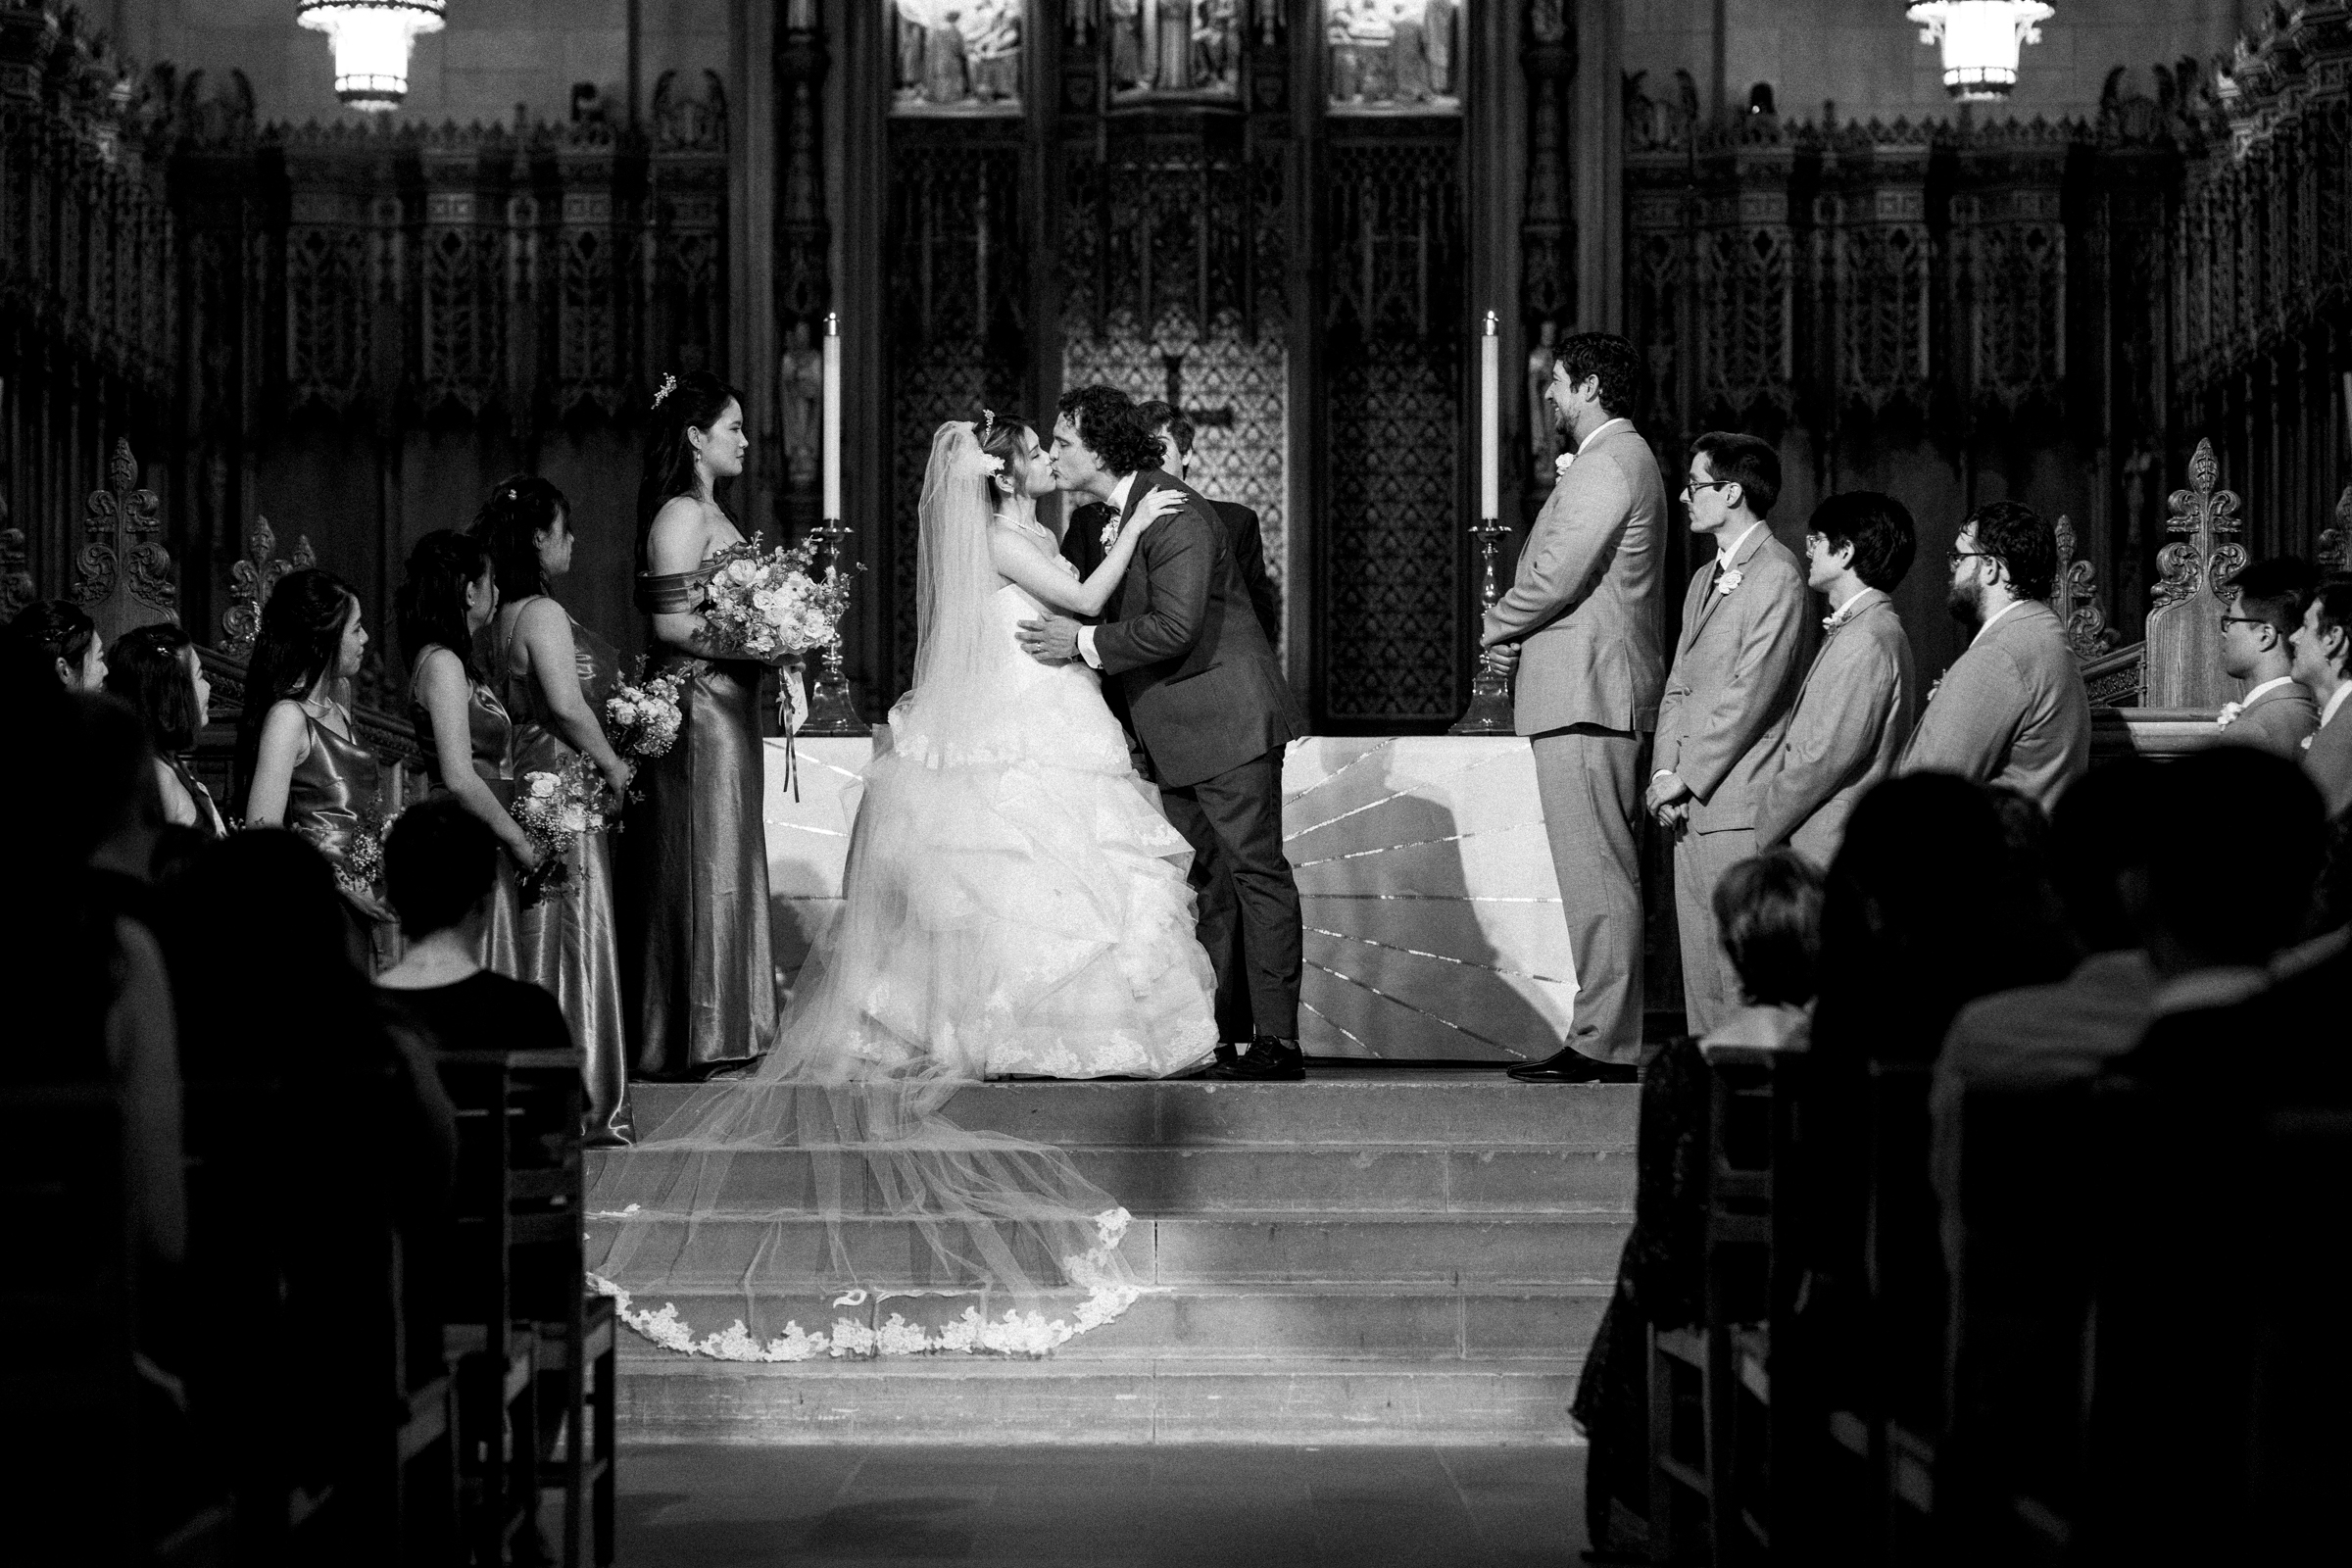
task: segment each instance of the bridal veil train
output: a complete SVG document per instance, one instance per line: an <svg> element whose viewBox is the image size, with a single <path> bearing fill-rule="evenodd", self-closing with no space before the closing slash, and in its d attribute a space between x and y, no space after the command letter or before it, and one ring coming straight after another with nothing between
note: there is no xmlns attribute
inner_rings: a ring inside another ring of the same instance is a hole
<svg viewBox="0 0 2352 1568"><path fill-rule="evenodd" d="M667 1348L734 1360L955 1350L1039 1353L1120 1313L1141 1292L1118 1250L1129 1215L1053 1147L951 1121L944 1108L956 1092L990 1073L1161 1076L1206 1060L1215 1046L1209 963L1194 937L1187 846L1147 796L1091 669L1044 665L1018 652L1012 629L1039 602L996 573L987 543L991 526L1037 527L1027 515L991 517L993 464L966 422L937 432L920 504L916 678L890 716L891 745L862 771L840 917L811 954L773 1049L748 1077L707 1082L636 1151L605 1160L590 1196L592 1276L633 1327Z"/></svg>

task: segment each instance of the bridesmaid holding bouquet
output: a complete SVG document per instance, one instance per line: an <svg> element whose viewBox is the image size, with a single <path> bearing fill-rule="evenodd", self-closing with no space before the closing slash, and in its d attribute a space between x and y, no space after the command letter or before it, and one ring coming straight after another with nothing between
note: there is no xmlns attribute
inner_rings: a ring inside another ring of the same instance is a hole
<svg viewBox="0 0 2352 1568"><path fill-rule="evenodd" d="M396 601L401 641L413 663L409 695L412 714L432 790L450 794L491 829L508 853L500 861L481 965L511 978L525 978L520 952L520 875L538 868L542 854L514 816L514 722L496 692L475 667L473 643L498 609L498 588L486 553L477 541L446 528L425 534L413 548Z"/></svg>
<svg viewBox="0 0 2352 1568"><path fill-rule="evenodd" d="M742 473L747 443L739 395L709 372L665 378L655 405L639 503L637 605L649 617L649 678L677 677L683 720L675 745L642 769L619 847L628 1014L635 1031L634 1071L645 1078L687 1079L749 1060L769 1049L776 1021L762 813L762 753L759 708L763 662L738 657L703 616L712 559L744 539L716 493L717 483Z"/></svg>
<svg viewBox="0 0 2352 1568"><path fill-rule="evenodd" d="M368 640L356 595L342 579L320 568L301 568L287 574L270 594L248 666L233 771L241 789L241 813L246 826L289 828L317 845L332 867L345 904L354 962L368 972L380 972L399 960L401 950L396 919L382 899L380 883L381 779L378 759L360 740L344 696L360 668Z"/></svg>
<svg viewBox="0 0 2352 1568"><path fill-rule="evenodd" d="M612 645L574 619L553 594L553 583L570 570L574 543L566 496L545 477L518 474L497 486L471 530L489 555L501 602L490 627L489 675L500 684L514 725L513 774L519 779L541 771L561 775L583 755L602 775L614 801L624 799L632 771L609 740L598 716L618 683L620 662ZM556 996L583 1056L588 1106L587 1137L592 1148L633 1143L612 860L607 833L583 833L566 853L564 875L520 916L521 974Z"/></svg>

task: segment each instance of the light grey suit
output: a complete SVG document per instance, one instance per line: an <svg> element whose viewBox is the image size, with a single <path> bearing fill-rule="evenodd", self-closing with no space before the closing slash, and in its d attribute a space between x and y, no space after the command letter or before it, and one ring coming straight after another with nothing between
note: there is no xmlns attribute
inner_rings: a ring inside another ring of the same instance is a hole
<svg viewBox="0 0 2352 1568"><path fill-rule="evenodd" d="M2089 710L2080 669L2060 622L2045 603L2022 601L1982 633L1947 670L1928 703L1896 771L1904 774L1932 770L1955 773L1979 783L2012 788L2049 812L2067 787L2087 770L2090 745Z"/></svg>
<svg viewBox="0 0 2352 1568"><path fill-rule="evenodd" d="M1561 893L1578 988L1570 1045L1601 1061L1636 1061L1642 1044L1643 929L1638 846L1642 746L1655 721L1663 675L1661 580L1665 484L1647 444L1629 422L1598 432L1555 484L1530 531L1510 588L1485 618L1482 645L1521 644L1514 704L1517 732L1531 738L1547 839Z"/></svg>
<svg viewBox="0 0 2352 1568"><path fill-rule="evenodd" d="M2321 726L2311 735L2308 748L2301 755L2303 766L2322 795L2328 816L2332 818L2352 807L2352 702L2338 708L2331 721Z"/></svg>
<svg viewBox="0 0 2352 1568"><path fill-rule="evenodd" d="M1694 573L1687 596L1682 633L1660 706L1654 772L1673 771L1693 793L1673 853L1688 1028L1704 1036L1741 1004L1740 986L1716 932L1711 897L1723 871L1754 852L1756 804L1766 781L1775 773L1799 681L1810 614L1805 570L1761 521L1740 541L1720 583L1713 561Z"/></svg>
<svg viewBox="0 0 2352 1568"><path fill-rule="evenodd" d="M2302 742L2319 727L2319 710L2307 688L2291 680L2265 692L2260 698L2242 708L2232 722L2221 731L2220 744L2251 746L2292 761L2302 760Z"/></svg>
<svg viewBox="0 0 2352 1568"><path fill-rule="evenodd" d="M1757 852L1788 844L1826 870L1840 844L1846 820L1862 795L1891 772L1911 732L1915 715L1915 679L1910 645L1892 601L1881 590L1866 587L1825 638L1801 686L1784 740L1777 769L1758 793L1754 821Z"/></svg>

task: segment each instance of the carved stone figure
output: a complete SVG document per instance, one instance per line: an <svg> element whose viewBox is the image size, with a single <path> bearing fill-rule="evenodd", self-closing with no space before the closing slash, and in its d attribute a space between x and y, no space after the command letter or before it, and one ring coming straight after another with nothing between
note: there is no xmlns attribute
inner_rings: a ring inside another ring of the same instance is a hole
<svg viewBox="0 0 2352 1568"><path fill-rule="evenodd" d="M937 13L925 32L924 49L923 98L935 106L962 102L972 96L967 69L965 40L958 24L962 14L956 9Z"/></svg>
<svg viewBox="0 0 2352 1568"><path fill-rule="evenodd" d="M1189 0L1158 0L1155 17L1152 85L1160 91L1184 91L1193 85L1191 72L1192 34Z"/></svg>
<svg viewBox="0 0 2352 1568"><path fill-rule="evenodd" d="M779 401L782 442L789 480L795 488L812 487L817 483L822 432L823 363L821 351L814 345L809 324L805 320L795 323L789 347L781 354L779 368Z"/></svg>
<svg viewBox="0 0 2352 1568"><path fill-rule="evenodd" d="M1438 96L1451 96L1454 90L1451 64L1453 56L1455 27L1458 11L1456 0L1427 0L1423 24L1431 85Z"/></svg>
<svg viewBox="0 0 2352 1568"><path fill-rule="evenodd" d="M1552 378L1555 361L1556 323L1548 318L1541 321L1538 340L1527 357L1526 389L1531 450L1531 474L1539 490L1548 490L1555 477L1554 463L1561 449L1560 437L1544 394Z"/></svg>
<svg viewBox="0 0 2352 1568"><path fill-rule="evenodd" d="M1193 30L1194 79L1199 86L1238 87L1239 62L1240 0L1200 0L1198 19Z"/></svg>
<svg viewBox="0 0 2352 1568"><path fill-rule="evenodd" d="M1133 88L1145 85L1144 51L1142 28L1142 0L1109 0L1111 42L1111 77L1115 88Z"/></svg>

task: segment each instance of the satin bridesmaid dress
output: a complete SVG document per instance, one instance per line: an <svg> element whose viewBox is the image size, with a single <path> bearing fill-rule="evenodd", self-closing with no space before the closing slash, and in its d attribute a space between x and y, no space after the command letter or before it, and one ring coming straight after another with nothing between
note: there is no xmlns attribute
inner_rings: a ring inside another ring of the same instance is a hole
<svg viewBox="0 0 2352 1568"><path fill-rule="evenodd" d="M634 1030L633 1070L641 1078L686 1079L760 1055L775 1039L776 1014L762 807L762 748L759 709L762 665L755 662L717 661L661 650L648 672L681 676L682 729L670 752L643 766L618 847L626 1011ZM647 614L687 612L698 606L709 572L638 575L637 607Z"/></svg>
<svg viewBox="0 0 2352 1568"><path fill-rule="evenodd" d="M284 819L285 826L314 843L340 873L348 870L351 846L362 833L375 831L381 822L381 767L374 753L321 722L306 704L302 706L309 733L308 753L290 774ZM399 961L404 949L393 912L380 902L344 891L354 960L371 973L380 973Z"/></svg>
<svg viewBox="0 0 2352 1568"><path fill-rule="evenodd" d="M555 994L581 1052L588 1106L585 1131L591 1144L626 1144L634 1141L633 1116L627 1094L627 1060L612 848L608 834L583 834L569 851L564 881L520 915L521 975ZM495 651L507 707L514 722L513 772L518 781L537 771L562 772L579 754L555 730L537 679L513 669L513 645ZM619 659L613 646L572 618L576 677L583 695L601 723L604 705L619 678Z"/></svg>
<svg viewBox="0 0 2352 1568"><path fill-rule="evenodd" d="M490 789L502 808L511 808L514 797L513 762L514 724L503 704L486 682L471 680L467 719L470 757L466 761ZM493 888L490 924L479 959L483 966L510 977L525 979L519 946L520 898L517 868L513 858L502 850L497 858L498 876ZM410 717L416 729L431 789L436 793L447 791L444 760L440 756L429 713L420 700L414 675L410 691ZM429 645L416 656L419 668L425 652L438 645Z"/></svg>

